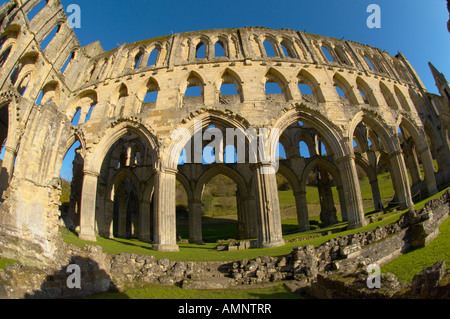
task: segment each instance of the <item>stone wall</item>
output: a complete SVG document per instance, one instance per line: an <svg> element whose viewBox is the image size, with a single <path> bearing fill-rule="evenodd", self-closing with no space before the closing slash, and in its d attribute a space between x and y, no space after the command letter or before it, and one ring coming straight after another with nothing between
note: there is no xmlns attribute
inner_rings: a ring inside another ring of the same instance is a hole
<svg viewBox="0 0 450 319"><path fill-rule="evenodd" d="M239 285L249 285L280 281L291 281L295 287L311 287L308 291L311 295L322 298L336 296L333 292L323 292L332 289L342 290L350 284L356 285L366 273L361 269L371 263L383 264L409 249L414 241L411 237L414 233L411 226L422 224L429 234L435 235L437 227L449 216L450 189L438 199L430 201L417 213L406 213L395 223L366 232L342 236L330 240L318 247L310 246L296 246L289 255L277 257L262 256L256 259L231 262L178 262L167 259L158 260L153 256L148 256L125 253L118 255L104 253L99 246L87 246L83 248L66 244L61 248L67 252L66 258L61 258L59 266L43 268L29 267L18 265L7 266L7 270L0 270L0 298L72 298L92 295L110 291L122 291L128 289L143 287L150 284L161 285L179 285L186 289L224 289ZM67 288L66 282L69 275L66 270L69 264L78 264L81 269L81 290ZM383 280L394 290L377 296L388 296L405 287L397 283L391 275L385 275Z"/></svg>

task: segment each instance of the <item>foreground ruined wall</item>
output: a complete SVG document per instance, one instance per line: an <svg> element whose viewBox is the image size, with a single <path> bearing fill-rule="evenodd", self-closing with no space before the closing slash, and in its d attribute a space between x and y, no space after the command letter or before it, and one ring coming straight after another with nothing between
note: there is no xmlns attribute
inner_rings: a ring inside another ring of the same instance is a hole
<svg viewBox="0 0 450 319"><path fill-rule="evenodd" d="M306 178L318 166L327 181L330 174L338 187L341 212L351 229L366 225L356 166L362 167L370 178L375 206L379 205L380 197L376 175L379 162L384 162L390 169L396 194L394 202L403 209L411 207L414 194L430 195L450 179L450 157L448 141L448 102L442 81L442 96L428 94L413 68L402 54L394 57L381 50L357 43L333 39L290 30L273 30L261 28L198 31L159 37L121 46L105 53L98 42L82 47L67 23L65 13L59 1L49 0L40 12L30 20L28 14L39 1L16 1L7 2L0 9L1 26L0 71L0 110L2 117L1 143L6 142L0 182L0 244L2 256L33 265L56 263L64 264L68 258L58 232L61 164L67 151L77 140L80 144L70 218L80 229L80 238L95 241L97 235L109 237L130 235L154 243L154 250L177 251L175 213L175 184L177 180L185 187L189 200L191 242L201 243L201 197L203 186L216 175L225 174L238 185L238 209L240 232L243 238L256 238L260 248L283 245L275 174L261 174L268 162L208 165L194 164L177 165L180 153L194 134L214 125L221 131L227 128L280 130L287 159L280 162L279 172L293 185L300 230L309 230L309 222L306 201ZM336 211L329 195L323 202L325 218L333 223ZM234 84L238 95L221 95L221 84ZM265 83L275 83L282 89L280 94L266 94ZM201 96L185 97L186 88L200 86ZM310 150L310 158L301 157L298 146L303 140ZM172 133L182 129L190 133L176 140ZM53 29L57 31L47 46L41 45ZM146 94L157 93L156 101L146 102ZM311 92L302 94L298 84L306 84ZM325 145L326 154L322 154L318 146L319 141ZM269 55L265 43L273 47L274 55ZM339 96L334 87L340 87L346 96ZM224 54L217 57L216 48L222 47ZM433 157L438 161L438 171L433 168ZM324 193L329 192L330 184L324 183ZM136 212L128 222L127 211ZM76 113L80 115L78 123L72 122ZM204 47L204 57L196 54ZM421 177L419 161L425 171ZM125 205L131 197L134 205ZM412 176L412 184L408 179L408 170ZM326 58L324 48L332 55Z"/></svg>
<svg viewBox="0 0 450 319"><path fill-rule="evenodd" d="M83 248L66 244L64 248L73 257L60 267L29 267L17 264L7 266L7 270L0 270L0 298L79 298L107 292L114 292L154 285L180 286L184 289L226 289L244 285L267 284L284 282L289 290L319 298L448 298L449 275L444 262L437 263L431 270L424 270L414 278L411 285L399 283L393 274L382 274L381 289L368 289L366 282L368 277L367 266L373 263L381 266L411 249L422 247L439 235L439 226L450 216L450 191L446 191L441 197L428 202L420 211L411 211L402 215L397 222L370 231L341 236L330 240L317 247L311 245L294 247L289 255L273 257L263 256L250 260L246 259L232 262L198 262L180 261L176 262L165 259L158 260L153 256L148 256L125 253L119 255L104 253L100 247L89 245ZM67 285L67 279L71 272L66 270L69 265L79 265L81 273L81 289L70 289Z"/></svg>

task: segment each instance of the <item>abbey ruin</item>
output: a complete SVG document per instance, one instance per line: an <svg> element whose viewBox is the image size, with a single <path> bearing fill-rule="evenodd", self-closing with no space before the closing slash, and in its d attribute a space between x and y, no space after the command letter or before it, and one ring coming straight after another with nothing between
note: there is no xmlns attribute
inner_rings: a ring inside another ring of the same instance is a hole
<svg viewBox="0 0 450 319"><path fill-rule="evenodd" d="M430 64L440 95L429 93L404 54L393 56L382 50L350 41L339 40L292 30L275 30L259 27L198 31L175 34L123 45L105 53L98 41L83 47L68 24L64 9L58 0L49 0L40 12L30 19L28 15L40 0L12 0L0 7L0 144L4 145L5 153L0 176L0 251L2 256L36 266L50 264L66 253L61 247L62 240L58 228L61 215L59 197L61 193L60 177L63 158L77 140L81 145L75 158L71 203L67 217L79 231L80 239L95 241L97 236L108 238L134 236L145 242L153 242L153 249L160 251L177 251L175 188L177 180L185 188L189 203L189 242L202 243L201 205L204 186L216 175L223 174L236 182L239 231L240 239L256 238L259 247L284 246L275 172L263 174L265 168L275 166L271 160L250 163L248 151L242 161L226 162L216 155L215 163L179 162L181 152L194 153L192 141L196 134L212 127L224 134L229 127L244 133L250 129L280 132L279 140L287 156L279 161L276 171L289 181L295 196L299 231L310 230L306 197L306 180L311 171L318 171L323 223L336 223L336 209L331 192L331 178L337 187L342 217L350 229L366 225L357 168L361 168L370 179L375 210L379 208L381 200L376 173L381 162L389 168L395 192L394 200L402 210L412 207L414 194L433 195L450 180L449 117L450 87L445 78ZM237 93L229 96L221 93L222 85L234 85ZM276 83L281 91L276 94L265 91L268 83ZM311 157L301 157L299 142L307 145ZM199 96L184 96L190 87L199 87ZM254 136L245 135L243 148L248 150ZM238 139L215 141L224 148ZM274 153L276 146L269 143L263 152ZM191 133L173 137L179 131Z"/></svg>

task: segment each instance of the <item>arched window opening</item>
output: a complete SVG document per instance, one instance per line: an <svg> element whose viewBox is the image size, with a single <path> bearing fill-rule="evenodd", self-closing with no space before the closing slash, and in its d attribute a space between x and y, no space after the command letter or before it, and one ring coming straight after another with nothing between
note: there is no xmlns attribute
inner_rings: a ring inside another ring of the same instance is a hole
<svg viewBox="0 0 450 319"><path fill-rule="evenodd" d="M92 105L89 110L87 114L85 119L85 123L90 120L93 111L96 106L97 105Z"/></svg>
<svg viewBox="0 0 450 319"><path fill-rule="evenodd" d="M319 153L317 154L320 156L325 156L327 155L327 151L325 143L320 139L318 139L317 142L317 148Z"/></svg>
<svg viewBox="0 0 450 319"><path fill-rule="evenodd" d="M385 100L387 105L391 108L395 110L398 110L398 106L396 101L393 95L387 86L381 82L380 83L380 89Z"/></svg>
<svg viewBox="0 0 450 319"><path fill-rule="evenodd" d="M236 149L234 145L227 145L224 150L224 163L229 164L237 163L237 154Z"/></svg>
<svg viewBox="0 0 450 319"><path fill-rule="evenodd" d="M204 187L201 199L202 221L202 238L204 242L215 242L218 240L232 238L241 239L243 235L239 228L243 226L237 202L238 201L237 194L238 189L234 181L225 175L219 174L210 180ZM222 224L220 228L217 225L218 219L221 219Z"/></svg>
<svg viewBox="0 0 450 319"><path fill-rule="evenodd" d="M141 50L135 57L134 61L134 65L133 67L134 69L138 69L140 66L141 61L143 56L143 52Z"/></svg>
<svg viewBox="0 0 450 319"><path fill-rule="evenodd" d="M186 104L203 104L204 91L203 86L204 88L204 84L202 80L198 74L194 72L192 72L187 80L187 84L186 89L184 93L184 98L183 103Z"/></svg>
<svg viewBox="0 0 450 319"><path fill-rule="evenodd" d="M304 95L313 95L313 91L309 85L305 83L299 83L298 86L301 94Z"/></svg>
<svg viewBox="0 0 450 319"><path fill-rule="evenodd" d="M67 229L71 231L74 231L76 227L80 225L80 220L81 200L84 164L84 160L81 154L81 145L79 141L76 141L67 152L62 163L60 177L61 193L60 200L61 204L60 209L61 213L61 217Z"/></svg>
<svg viewBox="0 0 450 319"><path fill-rule="evenodd" d="M291 57L291 55L289 51L288 50L285 45L281 44L281 47L283 51L285 57Z"/></svg>
<svg viewBox="0 0 450 319"><path fill-rule="evenodd" d="M74 60L75 56L75 52L72 52L68 58L67 59L60 71L63 75L64 74L66 70L70 63Z"/></svg>
<svg viewBox="0 0 450 319"><path fill-rule="evenodd" d="M217 41L215 44L215 57L225 57L225 49L223 43L221 41Z"/></svg>
<svg viewBox="0 0 450 319"><path fill-rule="evenodd" d="M74 116L71 122L71 125L76 126L78 126L81 114L81 108L78 108L77 111Z"/></svg>
<svg viewBox="0 0 450 319"><path fill-rule="evenodd" d="M128 97L128 90L126 85L124 84L122 84L119 90L119 100L123 98Z"/></svg>
<svg viewBox="0 0 450 319"><path fill-rule="evenodd" d="M337 92L339 97L343 98L347 98L347 97L344 91L340 86L336 85L335 84L335 88Z"/></svg>
<svg viewBox="0 0 450 319"><path fill-rule="evenodd" d="M27 13L27 17L29 21L32 21L35 16L47 5L47 0L42 0Z"/></svg>
<svg viewBox="0 0 450 319"><path fill-rule="evenodd" d="M40 105L42 101L43 95L43 90L41 90L35 103L36 105Z"/></svg>
<svg viewBox="0 0 450 319"><path fill-rule="evenodd" d="M41 49L44 50L45 50L50 43L58 33L60 30L61 26L60 25L56 25L52 30L44 39L40 44Z"/></svg>
<svg viewBox="0 0 450 319"><path fill-rule="evenodd" d="M15 85L17 81L21 70L22 70L23 66L20 62L19 65L16 66L12 72L10 78L12 84Z"/></svg>
<svg viewBox="0 0 450 319"><path fill-rule="evenodd" d="M283 94L283 92L280 86L277 82L267 82L265 86L265 90L266 94Z"/></svg>
<svg viewBox="0 0 450 319"><path fill-rule="evenodd" d="M376 70L371 61L367 56L364 56L364 58L368 66L369 66L372 71L376 71Z"/></svg>
<svg viewBox="0 0 450 319"><path fill-rule="evenodd" d="M4 105L6 106L1 107L0 110L0 146L2 149L2 155L1 159L3 159L4 151L4 146L5 148L8 133L9 125L9 113L8 106Z"/></svg>
<svg viewBox="0 0 450 319"><path fill-rule="evenodd" d="M365 104L369 104L369 102L365 95L362 91L361 89L358 89L359 92L361 97L362 97L363 100Z"/></svg>
<svg viewBox="0 0 450 319"><path fill-rule="evenodd" d="M277 56L275 47L273 43L267 40L265 40L263 44L265 49L266 55L268 57L275 57Z"/></svg>
<svg viewBox="0 0 450 319"><path fill-rule="evenodd" d="M280 44L283 51L285 57L293 58L297 58L297 54L295 52L293 43L289 40L283 39Z"/></svg>
<svg viewBox="0 0 450 319"><path fill-rule="evenodd" d="M328 62L334 62L334 60L330 52L326 47L322 46L321 45L321 49L324 55Z"/></svg>
<svg viewBox="0 0 450 319"><path fill-rule="evenodd" d="M319 165L316 165L309 173L306 179L306 189L307 209L310 221L312 227L317 228L317 227L322 228L337 224L342 217L340 212L341 210L340 197L337 190L336 182L331 174L326 169Z"/></svg>
<svg viewBox="0 0 450 319"><path fill-rule="evenodd" d="M9 47L3 51L1 55L0 56L0 67L3 67L4 64L8 58L10 53L12 49L12 46Z"/></svg>
<svg viewBox="0 0 450 319"><path fill-rule="evenodd" d="M29 83L31 76L31 74L27 74L22 80L18 87L18 91L21 96L23 97L25 93Z"/></svg>
<svg viewBox="0 0 450 319"><path fill-rule="evenodd" d="M158 49L154 49L151 53L148 60L147 65L148 66L154 66L156 65L159 54L159 50Z"/></svg>
<svg viewBox="0 0 450 319"><path fill-rule="evenodd" d="M144 99L144 103L153 103L157 101L158 93L158 91L148 91Z"/></svg>
<svg viewBox="0 0 450 319"><path fill-rule="evenodd" d="M223 84L222 84L220 92L222 96L223 95L226 96L239 95L236 85L233 83L225 83Z"/></svg>
<svg viewBox="0 0 450 319"><path fill-rule="evenodd" d="M202 42L201 42L197 45L196 50L196 59L202 59L206 58L206 45Z"/></svg>
<svg viewBox="0 0 450 319"><path fill-rule="evenodd" d="M356 155L355 160L362 198L364 211L368 214L384 210L384 207L390 203L393 205L398 205L398 201L394 198L395 192L392 182L389 163L385 162L386 158L383 157L377 158L379 152L384 152L385 146L380 139L376 132L364 122L360 122L357 126L353 134L353 143L354 151Z"/></svg>
<svg viewBox="0 0 450 319"><path fill-rule="evenodd" d="M304 158L309 158L311 157L308 145L303 141L300 141L299 144L300 156Z"/></svg>
<svg viewBox="0 0 450 319"><path fill-rule="evenodd" d="M189 238L189 201L186 189L185 188L182 183L180 183L177 178L176 185L176 229L177 235L180 239L184 239Z"/></svg>
<svg viewBox="0 0 450 319"><path fill-rule="evenodd" d="M199 86L191 86L186 88L185 97L201 97L202 95L202 88Z"/></svg>
<svg viewBox="0 0 450 319"><path fill-rule="evenodd" d="M347 65L351 65L345 52L341 47L335 47L335 49L334 51L336 55L341 63Z"/></svg>
<svg viewBox="0 0 450 319"><path fill-rule="evenodd" d="M144 98L144 103L156 103L157 101L159 89L158 83L152 77L147 84L147 92Z"/></svg>
<svg viewBox="0 0 450 319"><path fill-rule="evenodd" d="M287 159L286 151L285 150L284 146L280 143L278 143L276 149L276 153L275 153L277 158L280 159Z"/></svg>
<svg viewBox="0 0 450 319"><path fill-rule="evenodd" d="M405 97L398 87L396 86L395 85L394 90L396 95L398 100L399 100L401 106L405 111L410 112L411 110L409 105Z"/></svg>
<svg viewBox="0 0 450 319"><path fill-rule="evenodd" d="M6 139L5 142L2 144L1 145L2 149L1 147L0 156L0 160L3 161L5 153Z"/></svg>

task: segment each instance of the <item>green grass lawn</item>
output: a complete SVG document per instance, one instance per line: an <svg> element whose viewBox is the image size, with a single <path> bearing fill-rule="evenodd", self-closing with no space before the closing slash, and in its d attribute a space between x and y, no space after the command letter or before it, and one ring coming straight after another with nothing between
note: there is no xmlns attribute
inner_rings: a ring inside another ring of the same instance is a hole
<svg viewBox="0 0 450 319"><path fill-rule="evenodd" d="M401 282L410 283L415 275L424 269L431 266L440 260L445 260L448 269L450 262L450 217L439 227L440 233L437 238L425 247L411 251L397 258L391 262L383 266L380 270L384 273L394 273Z"/></svg>
<svg viewBox="0 0 450 319"><path fill-rule="evenodd" d="M270 287L263 288L241 289L213 290L187 290L177 287L170 287L152 286L144 288L127 290L126 292L120 293L111 293L103 294L91 297L88 299L183 299L187 300L190 299L302 299L302 296L290 292L281 284Z"/></svg>
<svg viewBox="0 0 450 319"><path fill-rule="evenodd" d="M337 233L334 232L342 227L346 227L346 223L342 223L322 229L311 230L307 232L292 234L284 236L285 240L305 237L330 231L334 233L329 235L302 241L289 243L281 247L219 252L215 248L217 243L206 243L205 245L183 244L179 244L180 252L160 252L151 250L151 244L132 239L110 239L97 237L97 242L88 242L80 240L75 234L71 233L67 234L65 230L60 231L64 240L69 243L81 246L88 244L98 245L102 247L105 252L119 254L123 252L127 252L146 255L153 255L156 259L168 258L174 261L232 261L246 259L256 258L263 255L272 256L279 256L289 254L295 246L302 245L311 245L318 246L332 238L343 235L374 229L378 226L383 226L395 222L401 216L402 212L395 212L382 220L371 224L363 228Z"/></svg>
<svg viewBox="0 0 450 319"><path fill-rule="evenodd" d="M159 252L151 249L151 244L131 239L112 239L97 237L97 242L88 242L80 240L74 233L68 233L63 228L61 231L62 236L65 241L69 243L81 246L88 244L92 244L101 246L105 252L119 254L123 252L127 252L145 255L153 255L156 259L168 258L174 261L231 261L256 258L263 255L270 256L279 256L289 254L295 246L304 245L313 245L317 247L329 240L335 237L373 230L378 226L382 227L396 222L404 212L394 210L379 218L376 222L369 224L362 228L337 232L342 228L346 227L346 223L341 223L322 229L316 228L306 232L290 234L282 237L286 240L308 237L312 235L321 234L331 232L331 234L306 240L288 243L281 247L219 252L215 249L217 245L216 243L206 243L205 245L183 244L179 244L180 252ZM431 199L440 197L446 190L443 190L435 195L415 205L415 209L420 209ZM290 220L283 226L296 227L296 220ZM220 224L215 226L220 228Z"/></svg>

